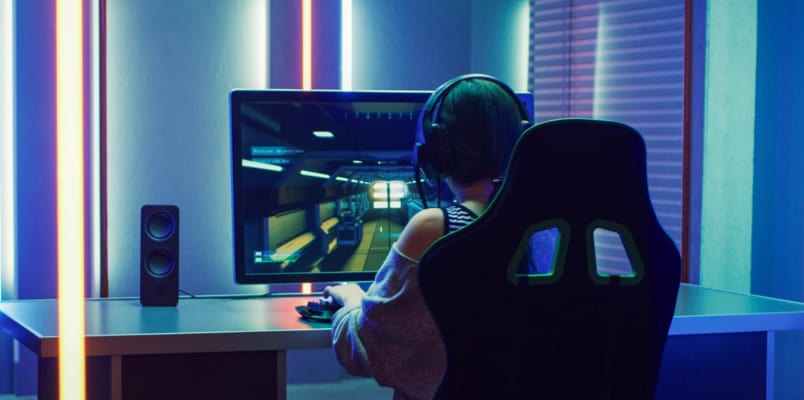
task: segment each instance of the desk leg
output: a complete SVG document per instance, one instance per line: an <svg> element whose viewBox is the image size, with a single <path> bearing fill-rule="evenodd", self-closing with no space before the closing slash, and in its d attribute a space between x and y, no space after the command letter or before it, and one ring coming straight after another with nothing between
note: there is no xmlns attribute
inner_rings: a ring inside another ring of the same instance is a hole
<svg viewBox="0 0 804 400"><path fill-rule="evenodd" d="M38 358L38 373L37 382L38 380L37 397L40 400L57 400L59 395L58 380L58 358Z"/></svg>
<svg viewBox="0 0 804 400"><path fill-rule="evenodd" d="M277 350L276 353L276 374L277 378L276 383L277 388L276 399L279 400L286 400L287 396L287 375L286 368L287 364L286 359L286 350Z"/></svg>
<svg viewBox="0 0 804 400"><path fill-rule="evenodd" d="M771 400L775 398L775 331L767 331L766 354L766 379L765 383L766 387L766 397L764 398Z"/></svg>
<svg viewBox="0 0 804 400"><path fill-rule="evenodd" d="M110 375L110 400L122 400L122 356L117 355L111 356Z"/></svg>

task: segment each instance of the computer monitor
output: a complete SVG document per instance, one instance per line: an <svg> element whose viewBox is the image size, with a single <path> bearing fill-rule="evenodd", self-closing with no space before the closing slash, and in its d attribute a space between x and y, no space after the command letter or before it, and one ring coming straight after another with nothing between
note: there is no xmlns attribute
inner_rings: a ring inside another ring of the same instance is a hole
<svg viewBox="0 0 804 400"><path fill-rule="evenodd" d="M419 114L431 91L233 90L230 95L231 121L235 281L242 284L260 284L306 282L371 281L408 220L422 207L415 179L411 156ZM434 204L438 196L431 185L422 185L428 204ZM532 95L523 92L520 97L531 114L533 109Z"/></svg>

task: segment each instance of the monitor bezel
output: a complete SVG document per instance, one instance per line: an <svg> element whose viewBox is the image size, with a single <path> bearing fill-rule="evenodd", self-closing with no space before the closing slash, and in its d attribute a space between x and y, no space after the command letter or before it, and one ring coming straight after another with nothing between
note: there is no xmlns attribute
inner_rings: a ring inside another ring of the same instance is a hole
<svg viewBox="0 0 804 400"><path fill-rule="evenodd" d="M378 271L356 272L315 272L297 273L287 272L272 274L246 274L246 260L242 248L244 244L243 216L241 211L244 206L242 187L242 165L234 160L242 160L242 138L238 111L242 102L255 101L290 101L347 102L407 102L424 104L433 91L400 90L396 91L358 91L324 90L266 89L262 90L244 89L235 89L230 94L231 138L232 200L234 262L235 282L239 284L260 284L342 282L340 281L359 282L372 281ZM416 132L411 132L412 138Z"/></svg>

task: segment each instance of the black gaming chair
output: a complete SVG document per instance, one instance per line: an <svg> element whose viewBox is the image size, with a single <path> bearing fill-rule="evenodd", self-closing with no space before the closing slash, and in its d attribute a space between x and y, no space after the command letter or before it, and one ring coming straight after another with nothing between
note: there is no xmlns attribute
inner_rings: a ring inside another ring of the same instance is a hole
<svg viewBox="0 0 804 400"><path fill-rule="evenodd" d="M421 290L443 337L447 354L447 368L436 398L457 399L479 398L510 399L650 399L654 395L661 359L676 301L680 277L680 258L677 248L657 220L647 190L645 144L638 131L620 123L580 119L560 119L533 126L523 133L515 148L502 187L483 215L469 226L439 239L422 256L418 270ZM622 241L632 273L612 275L598 272L592 236L597 227L618 233ZM552 273L537 273L523 269L527 263L529 242L535 233L551 229L559 231Z"/></svg>

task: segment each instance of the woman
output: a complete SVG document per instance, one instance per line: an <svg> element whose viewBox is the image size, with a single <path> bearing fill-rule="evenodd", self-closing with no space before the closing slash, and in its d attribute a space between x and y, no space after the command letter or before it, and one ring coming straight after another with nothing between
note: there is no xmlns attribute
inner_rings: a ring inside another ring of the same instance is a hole
<svg viewBox="0 0 804 400"><path fill-rule="evenodd" d="M426 170L429 179L440 183L442 177L456 198L452 205L442 208L427 208L414 215L403 230L367 291L354 284L325 287L324 296L343 306L333 315L332 332L333 345L338 360L350 374L374 377L380 385L394 388L394 399L431 399L437 389L445 367L445 354L438 330L421 295L418 285L416 267L421 256L432 243L443 235L466 226L483 212L494 193L514 144L529 118L511 89L494 78L484 75L467 75L450 80L437 89L425 105L419 124L417 163Z"/></svg>

